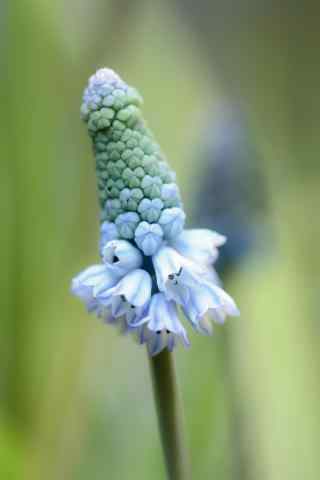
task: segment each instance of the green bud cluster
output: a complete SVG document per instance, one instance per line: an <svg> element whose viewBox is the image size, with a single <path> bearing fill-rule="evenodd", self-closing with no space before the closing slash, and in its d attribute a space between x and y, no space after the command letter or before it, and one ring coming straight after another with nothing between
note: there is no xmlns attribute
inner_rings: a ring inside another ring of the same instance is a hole
<svg viewBox="0 0 320 480"><path fill-rule="evenodd" d="M85 91L81 108L81 115L87 126L89 134L92 140L95 157L99 200L101 208L101 221L115 222L119 229L122 224L122 219L126 218L121 236L129 239L134 237L134 231L140 222L145 221L151 224L158 221L164 209L175 207L182 207L179 190L175 182L175 174L169 167L161 151L152 134L144 122L141 111L142 99L137 90L129 86L121 80L119 76L109 69L102 69L90 78L88 86ZM129 212L133 212L128 223L127 217L122 216Z"/></svg>

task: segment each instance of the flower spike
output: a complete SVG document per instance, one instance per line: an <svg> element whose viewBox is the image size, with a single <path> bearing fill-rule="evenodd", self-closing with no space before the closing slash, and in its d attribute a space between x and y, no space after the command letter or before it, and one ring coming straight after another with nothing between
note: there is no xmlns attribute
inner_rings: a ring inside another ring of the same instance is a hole
<svg viewBox="0 0 320 480"><path fill-rule="evenodd" d="M101 264L90 267L73 279L71 291L84 301L88 310L105 319L107 323L119 325L123 331L136 333L142 343L146 343L150 355L156 355L165 348L171 351L179 340L185 346L190 346L187 333L178 316L178 306L182 310L191 326L200 333L209 334L212 328L208 316L216 323L222 323L227 315L236 316L239 312L232 298L222 289L214 267L218 254L218 248L227 240L222 235L207 229L185 230L184 225L186 218L175 174L170 168L152 134L146 125L141 113L142 99L137 90L129 86L112 70L103 67L91 77L83 96L81 116L87 126L96 162L97 186L101 212L100 247Z"/></svg>

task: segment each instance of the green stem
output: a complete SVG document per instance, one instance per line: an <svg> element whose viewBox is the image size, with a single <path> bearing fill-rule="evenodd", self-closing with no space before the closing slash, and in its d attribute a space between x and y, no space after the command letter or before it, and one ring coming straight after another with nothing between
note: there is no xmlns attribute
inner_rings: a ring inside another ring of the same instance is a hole
<svg viewBox="0 0 320 480"><path fill-rule="evenodd" d="M184 440L182 414L182 408L179 399L176 377L175 364L173 354L165 350L154 357L150 357L150 363L154 394L156 404L159 426L166 465L168 478L170 480L188 480L190 476L187 451Z"/></svg>

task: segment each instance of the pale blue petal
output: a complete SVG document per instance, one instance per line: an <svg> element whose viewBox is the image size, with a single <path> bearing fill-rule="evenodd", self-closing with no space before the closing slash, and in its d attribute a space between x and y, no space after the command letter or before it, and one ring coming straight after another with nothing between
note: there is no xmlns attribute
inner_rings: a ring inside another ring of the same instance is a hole
<svg viewBox="0 0 320 480"><path fill-rule="evenodd" d="M172 239L170 243L181 254L193 260L207 265L215 262L218 256L218 247L222 246L226 241L226 237L217 233L217 232L207 229L192 229L190 230L185 230L177 237Z"/></svg>
<svg viewBox="0 0 320 480"><path fill-rule="evenodd" d="M167 298L175 300L178 303L182 305L188 301L190 288L197 287L202 284L199 274L204 275L206 269L200 267L191 261L180 255L177 251L170 247L164 245L153 257L153 263L156 275L157 282L159 290L165 292Z"/></svg>
<svg viewBox="0 0 320 480"><path fill-rule="evenodd" d="M105 271L105 265L94 265L89 267L73 278L72 283L72 287L71 285L72 292L76 294L77 289L83 287L81 286L86 286L90 287L96 285L103 278Z"/></svg>
<svg viewBox="0 0 320 480"><path fill-rule="evenodd" d="M116 318L117 318L125 314L126 312L126 302L119 296L114 296L116 297L112 297L111 303L111 307L112 315Z"/></svg>
<svg viewBox="0 0 320 480"><path fill-rule="evenodd" d="M215 290L220 300L220 302L223 307L223 309L227 315L232 316L239 316L240 312L236 304L230 295L229 295L221 288L217 286L215 286Z"/></svg>
<svg viewBox="0 0 320 480"><path fill-rule="evenodd" d="M168 301L163 293L157 293L152 296L149 307L148 314L145 319L147 331L153 333L153 335L145 337L149 347L150 354L154 355L158 353L167 346L170 351L172 350L176 343L176 339L180 339L185 346L189 345L187 334L178 317L177 309L175 303L171 301Z"/></svg>
<svg viewBox="0 0 320 480"><path fill-rule="evenodd" d="M111 271L105 266L104 267L104 272L99 281L94 285L93 286L93 296L96 297L103 294L106 291L113 287L119 280L119 275Z"/></svg>
<svg viewBox="0 0 320 480"><path fill-rule="evenodd" d="M158 287L160 291L165 291L166 287L166 283L169 277L173 273L178 273L181 268L182 264L182 260L180 255L172 248L167 246L162 246L158 251L152 258L157 280Z"/></svg>
<svg viewBox="0 0 320 480"><path fill-rule="evenodd" d="M119 239L117 240L113 240L107 243L103 249L103 261L107 264L107 268L111 271L121 276L125 274L134 269L141 267L143 260L141 252L130 243L128 241Z"/></svg>
<svg viewBox="0 0 320 480"><path fill-rule="evenodd" d="M137 269L129 273L124 277L120 281L114 288L110 290L110 294L113 296L119 295L117 296L123 295L129 304L136 306L141 306L148 302L150 298L151 294L151 284L152 284L150 275L146 271L141 269Z"/></svg>

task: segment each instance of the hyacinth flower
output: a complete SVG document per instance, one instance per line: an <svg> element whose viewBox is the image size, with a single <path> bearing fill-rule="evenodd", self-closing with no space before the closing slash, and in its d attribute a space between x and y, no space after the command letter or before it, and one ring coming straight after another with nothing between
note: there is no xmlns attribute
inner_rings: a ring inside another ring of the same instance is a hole
<svg viewBox="0 0 320 480"><path fill-rule="evenodd" d="M137 90L129 86L112 70L104 68L97 71L90 79L83 96L81 115L91 137L95 159L101 223L99 249L101 263L89 267L72 280L72 292L84 302L89 312L93 312L107 323L120 326L123 330L136 336L142 344L146 344L150 355L154 356L166 350L161 362L151 363L155 379L154 383L158 398L167 391L170 398L174 392L173 377L168 354L179 343L189 347L190 341L185 327L188 323L198 333L211 334L212 322L222 323L227 315L235 316L239 313L234 301L221 287L213 266L218 256L218 248L226 241L225 237L206 229L185 230L184 225L186 218L176 178L143 118L141 110L142 99ZM172 478L186 478L182 461L175 462L172 457L182 458L181 446L176 427L178 413L173 411L174 418L161 410L167 402L159 402L159 417L166 423L164 444L165 450L170 444L170 453L167 449L168 470ZM161 385L162 374L156 370L163 368L166 372L167 380ZM187 323L182 324L178 311L183 312Z"/></svg>
<svg viewBox="0 0 320 480"><path fill-rule="evenodd" d="M189 341L186 331L177 314L177 307L181 307L186 318L195 330L202 333L211 333L211 327L206 315L209 314L213 321L222 322L227 315L237 315L238 311L234 301L219 286L213 267L218 255L218 247L226 241L224 237L211 230L184 230L185 215L175 174L168 165L159 147L143 120L141 110L142 99L136 90L128 85L112 70L102 69L91 77L84 94L80 113L87 125L94 149L102 221L101 226L100 245L101 265L88 268L73 280L72 291L86 303L89 311L93 311L110 323L117 324L117 318L128 331L144 330L139 339L147 344L150 354L154 355L167 347L170 351L180 341L188 347ZM167 323L156 312L155 305L160 305L166 313Z"/></svg>

